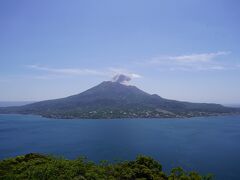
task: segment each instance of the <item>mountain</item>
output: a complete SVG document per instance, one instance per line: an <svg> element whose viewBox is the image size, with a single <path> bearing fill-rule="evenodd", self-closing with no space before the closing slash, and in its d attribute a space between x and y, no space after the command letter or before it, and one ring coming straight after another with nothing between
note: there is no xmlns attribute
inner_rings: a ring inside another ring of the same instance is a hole
<svg viewBox="0 0 240 180"><path fill-rule="evenodd" d="M0 108L0 113L34 114L52 118L146 118L169 117L188 117L201 116L218 115L240 113L240 108L235 108L225 107L219 104L197 103L193 103L171 100L163 98L155 94L151 95L141 90L134 86L128 86L117 82L105 81L104 82L79 94L59 99L43 101L22 106L6 107Z"/></svg>

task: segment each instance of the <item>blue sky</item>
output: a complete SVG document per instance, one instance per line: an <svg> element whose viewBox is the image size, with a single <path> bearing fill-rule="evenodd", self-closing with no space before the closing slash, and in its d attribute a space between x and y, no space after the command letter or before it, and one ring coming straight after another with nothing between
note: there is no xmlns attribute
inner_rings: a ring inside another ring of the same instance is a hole
<svg viewBox="0 0 240 180"><path fill-rule="evenodd" d="M70 1L62 0L43 0L39 1L25 0L1 0L0 6L0 101L41 100L63 97L81 92L105 80L110 80L115 74L122 73L133 78L130 83L150 93L155 93L167 98L197 102L240 103L240 22L240 2L236 0L120 0L74 0Z"/></svg>

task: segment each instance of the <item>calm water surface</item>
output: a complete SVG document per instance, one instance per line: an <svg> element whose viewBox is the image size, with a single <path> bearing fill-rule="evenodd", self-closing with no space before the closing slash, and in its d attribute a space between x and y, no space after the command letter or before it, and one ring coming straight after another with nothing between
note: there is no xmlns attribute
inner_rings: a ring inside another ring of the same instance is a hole
<svg viewBox="0 0 240 180"><path fill-rule="evenodd" d="M133 159L139 154L149 155L160 161L166 171L173 167L181 166L187 170L196 170L203 174L210 172L214 174L216 179L228 180L235 179L240 179L240 116L211 117L183 119L129 119L107 120L69 120L49 119L38 116L22 115L0 115L0 159L2 159L32 152L44 153L63 156L72 159L81 156L85 156L89 159L97 162L104 159L109 160Z"/></svg>

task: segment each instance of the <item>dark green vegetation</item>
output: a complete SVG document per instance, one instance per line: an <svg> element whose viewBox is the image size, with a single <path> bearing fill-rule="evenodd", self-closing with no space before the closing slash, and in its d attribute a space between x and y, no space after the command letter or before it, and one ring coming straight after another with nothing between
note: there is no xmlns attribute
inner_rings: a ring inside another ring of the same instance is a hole
<svg viewBox="0 0 240 180"><path fill-rule="evenodd" d="M23 106L17 107L0 108L0 113L34 114L52 118L124 118L149 118L170 117L168 118L177 117L187 117L202 116L219 115L240 113L240 108L229 108L218 104L196 103L183 102L165 99L157 95L151 95L141 90L134 86L127 86L116 82L106 81L82 93L65 98L53 100L43 101Z"/></svg>
<svg viewBox="0 0 240 180"><path fill-rule="evenodd" d="M149 157L142 156L138 156L135 161L127 161L110 164L104 161L99 164L92 163L83 158L79 158L75 160L68 160L61 158L55 158L50 156L46 156L38 154L27 154L27 155L0 161L0 179L40 179L44 180L49 179L56 180L56 179L60 180L64 179L65 180L69 179L80 180L136 180L134 179L143 180L208 180L212 179L212 175L202 176L195 172L186 172L181 168L174 168L169 175L163 172L161 164Z"/></svg>

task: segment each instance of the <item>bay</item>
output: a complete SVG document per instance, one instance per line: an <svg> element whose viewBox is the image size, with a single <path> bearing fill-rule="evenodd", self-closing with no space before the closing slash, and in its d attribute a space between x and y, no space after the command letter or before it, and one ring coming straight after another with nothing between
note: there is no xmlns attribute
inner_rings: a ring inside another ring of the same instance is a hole
<svg viewBox="0 0 240 180"><path fill-rule="evenodd" d="M129 160L133 159L140 154L150 156L158 160L163 166L164 171L169 172L170 168L180 166L187 170L194 170L203 174L212 173L215 175L215 179L234 179L240 179L240 116L228 116L208 117L167 119L91 119L85 120L79 119L50 119L32 115L0 115L0 159L3 159L33 152L62 156L66 158L73 159L80 156L84 156L93 161L108 160L112 162L116 160Z"/></svg>

